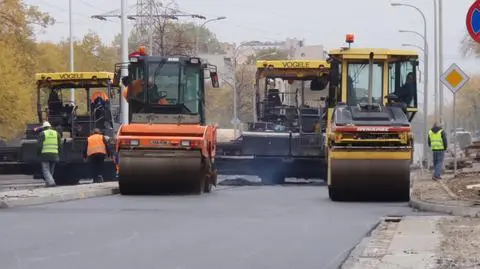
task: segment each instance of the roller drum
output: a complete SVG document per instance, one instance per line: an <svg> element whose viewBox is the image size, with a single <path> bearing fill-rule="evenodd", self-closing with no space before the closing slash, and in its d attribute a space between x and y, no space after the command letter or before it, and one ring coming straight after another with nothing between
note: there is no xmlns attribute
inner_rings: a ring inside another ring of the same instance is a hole
<svg viewBox="0 0 480 269"><path fill-rule="evenodd" d="M330 159L330 183L329 188L330 196L337 200L348 200L352 199L371 200L395 200L408 201L410 193L410 160L374 159L353 160L343 159Z"/></svg>
<svg viewBox="0 0 480 269"><path fill-rule="evenodd" d="M135 150L133 151L120 151L119 156L120 165L119 174L119 184L139 191L151 188L169 186L173 185L178 186L192 185L203 180L206 173L202 160L202 156L200 151L193 151L179 150L175 151L165 150L150 151L144 150Z"/></svg>

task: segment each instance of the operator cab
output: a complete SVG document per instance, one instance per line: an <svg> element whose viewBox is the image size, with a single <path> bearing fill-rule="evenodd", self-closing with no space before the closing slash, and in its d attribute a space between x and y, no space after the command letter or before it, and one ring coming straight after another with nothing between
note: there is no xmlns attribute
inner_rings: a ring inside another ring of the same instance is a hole
<svg viewBox="0 0 480 269"><path fill-rule="evenodd" d="M328 83L328 65L325 61L311 60L279 60L277 61L257 61L257 67L255 87L255 96L254 123L250 123L249 130L254 131L297 132L314 132L315 126L319 120L319 107L310 107L305 100L306 90L306 84L309 83L309 87L312 92L317 92L325 89ZM263 93L260 91L263 85ZM319 104L321 100L316 100Z"/></svg>
<svg viewBox="0 0 480 269"><path fill-rule="evenodd" d="M216 66L202 63L200 58L184 56L174 57L148 56L145 52L145 48L141 47L138 51L134 52L129 55L129 76L122 78L122 82L127 85L128 92L127 97L129 104L129 122L145 122L149 114L149 121L160 121L164 122L172 119L172 117L156 117L155 115L162 115L183 116L184 122L199 123L205 123L205 92L204 81L205 77L204 72L208 69L213 88L219 88Z"/></svg>
<svg viewBox="0 0 480 269"><path fill-rule="evenodd" d="M111 84L113 73L103 72L69 72L65 73L40 73L36 74L37 88L37 112L40 123L47 119L53 127L62 133L70 133L71 139L76 137L83 138L88 137L93 128L98 128L102 130L113 130L113 120L108 102L109 96L113 97L114 91ZM71 95L70 89L74 89L77 101L80 98L86 98L80 102L73 102L67 98ZM32 130L27 130L27 137L36 137L35 128ZM99 97L104 98L106 102L96 103Z"/></svg>
<svg viewBox="0 0 480 269"><path fill-rule="evenodd" d="M403 111L408 121L411 121L418 110L416 76L418 64L418 56L416 52L412 51L398 50L353 48L349 47L334 50L329 53L330 57L329 61L332 67L331 78L331 83L329 92L330 100L329 107L332 108L339 104L350 107L353 113L354 107L364 111L368 108L378 111L384 111L388 108L398 108L393 110L395 115L399 108ZM353 43L353 35L347 35L347 43ZM380 116L377 113L375 117Z"/></svg>

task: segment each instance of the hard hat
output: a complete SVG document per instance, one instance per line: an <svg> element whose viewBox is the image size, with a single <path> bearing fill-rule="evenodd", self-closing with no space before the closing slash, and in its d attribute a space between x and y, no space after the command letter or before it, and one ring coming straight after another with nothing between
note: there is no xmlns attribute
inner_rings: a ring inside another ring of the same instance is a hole
<svg viewBox="0 0 480 269"><path fill-rule="evenodd" d="M51 124L47 121L45 121L42 126L42 128L51 127Z"/></svg>

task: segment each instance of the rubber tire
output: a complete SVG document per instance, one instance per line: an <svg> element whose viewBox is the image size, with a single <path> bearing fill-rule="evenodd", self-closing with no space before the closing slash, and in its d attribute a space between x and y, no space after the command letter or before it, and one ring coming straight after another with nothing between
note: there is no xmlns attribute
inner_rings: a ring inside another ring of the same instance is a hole
<svg viewBox="0 0 480 269"><path fill-rule="evenodd" d="M346 197L345 193L343 193L337 188L332 187L334 186L328 186L328 191L330 200L333 201L338 202L342 201L346 201Z"/></svg>
<svg viewBox="0 0 480 269"><path fill-rule="evenodd" d="M119 191L121 195L132 195L136 194L135 190L132 185L125 182L125 181L120 180L118 181L119 187Z"/></svg>
<svg viewBox="0 0 480 269"><path fill-rule="evenodd" d="M195 182L194 183L194 188L193 193L197 195L203 195L205 191L206 180L205 177L201 177L203 178Z"/></svg>
<svg viewBox="0 0 480 269"><path fill-rule="evenodd" d="M266 174L261 176L261 178L262 184L267 185L277 185L284 184L285 182L285 178L284 174L280 173L273 173L269 174Z"/></svg>
<svg viewBox="0 0 480 269"><path fill-rule="evenodd" d="M205 179L204 190L205 193L210 193L212 189L213 183L212 185L212 181L209 177L206 181Z"/></svg>
<svg viewBox="0 0 480 269"><path fill-rule="evenodd" d="M78 185L80 180L79 178L74 178L70 177L67 175L61 175L63 176L55 177L54 180L56 185L59 186L69 186Z"/></svg>
<svg viewBox="0 0 480 269"><path fill-rule="evenodd" d="M395 195L396 200L400 201L401 202L409 202L410 200L410 186L406 186L404 187L399 189L397 193Z"/></svg>

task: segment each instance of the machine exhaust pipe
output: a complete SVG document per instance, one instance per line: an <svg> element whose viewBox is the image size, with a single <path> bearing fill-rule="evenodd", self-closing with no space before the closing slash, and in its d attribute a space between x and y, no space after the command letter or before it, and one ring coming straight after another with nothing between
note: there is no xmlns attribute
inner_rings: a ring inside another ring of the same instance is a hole
<svg viewBox="0 0 480 269"><path fill-rule="evenodd" d="M374 53L372 52L370 52L369 59L369 68L368 87L368 104L371 105L372 105L373 99L372 95L373 89L373 65Z"/></svg>

